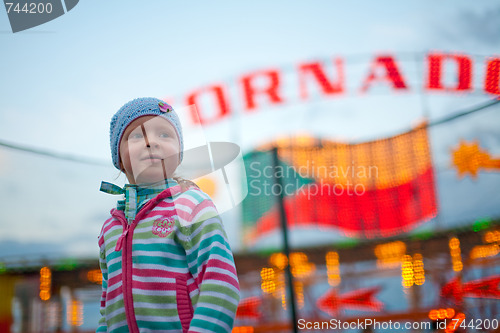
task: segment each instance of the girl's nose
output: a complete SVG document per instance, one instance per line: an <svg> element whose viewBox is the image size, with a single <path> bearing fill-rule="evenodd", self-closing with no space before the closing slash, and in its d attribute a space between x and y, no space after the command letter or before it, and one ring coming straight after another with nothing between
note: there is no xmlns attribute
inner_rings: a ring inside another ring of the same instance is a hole
<svg viewBox="0 0 500 333"><path fill-rule="evenodd" d="M153 136L152 136L147 139L149 140L146 140L146 144L147 148L152 148L152 147L156 148L159 147L159 143L155 140Z"/></svg>

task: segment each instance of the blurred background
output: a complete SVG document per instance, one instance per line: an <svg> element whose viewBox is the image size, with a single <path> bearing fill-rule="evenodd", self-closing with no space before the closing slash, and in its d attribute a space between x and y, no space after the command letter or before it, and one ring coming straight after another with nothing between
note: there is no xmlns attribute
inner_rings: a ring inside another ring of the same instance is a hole
<svg viewBox="0 0 500 333"><path fill-rule="evenodd" d="M183 115L185 134L202 128L201 145L210 142L231 142L239 145L246 172L233 174L226 185L218 170L195 180L216 202L225 196L247 197L220 211L235 258L242 296L233 332L360 331L364 329L313 325L337 319L347 323L361 319L401 323L400 331L453 331L449 322L465 323L456 332L497 331L500 308L500 103L500 4L496 1L427 1L295 2L285 1L241 3L230 2L116 1L82 1L69 12L51 22L13 34L5 11L0 12L1 63L0 140L0 332L92 332L97 326L101 288L97 236L117 198L98 191L102 180L124 185L125 179L111 164L109 144L109 121L118 108L135 97L153 96L166 100ZM364 331L392 331L382 325ZM199 117L193 117L188 106L195 104ZM403 327L404 323L422 323L428 326Z"/></svg>

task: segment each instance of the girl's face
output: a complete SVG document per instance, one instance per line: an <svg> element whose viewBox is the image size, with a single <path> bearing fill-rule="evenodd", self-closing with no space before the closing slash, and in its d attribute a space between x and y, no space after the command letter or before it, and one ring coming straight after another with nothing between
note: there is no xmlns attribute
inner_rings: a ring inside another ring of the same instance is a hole
<svg viewBox="0 0 500 333"><path fill-rule="evenodd" d="M174 127L166 120L159 116L143 116L133 121L126 129L120 143L120 153L122 168L131 184L154 183L168 178L172 178L173 173L179 164L180 150L179 140Z"/></svg>

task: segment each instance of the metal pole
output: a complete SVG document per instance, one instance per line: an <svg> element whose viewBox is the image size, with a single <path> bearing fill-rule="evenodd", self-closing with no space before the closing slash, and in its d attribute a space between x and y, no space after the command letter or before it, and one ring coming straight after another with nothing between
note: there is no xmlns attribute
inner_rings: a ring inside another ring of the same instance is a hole
<svg viewBox="0 0 500 333"><path fill-rule="evenodd" d="M287 258L287 264L285 268L285 272L287 279L288 290L290 297L290 308L292 320L293 333L298 333L298 326L296 311L296 305L294 291L293 281L293 277L290 268L290 255L288 239L288 233L286 213L284 208L283 199L284 195L283 190L283 186L281 178L275 175L283 173L278 173L279 160L278 159L278 148L273 146L272 153L272 158L274 173L274 181L280 191L277 197L280 218L282 230L283 242L283 251Z"/></svg>

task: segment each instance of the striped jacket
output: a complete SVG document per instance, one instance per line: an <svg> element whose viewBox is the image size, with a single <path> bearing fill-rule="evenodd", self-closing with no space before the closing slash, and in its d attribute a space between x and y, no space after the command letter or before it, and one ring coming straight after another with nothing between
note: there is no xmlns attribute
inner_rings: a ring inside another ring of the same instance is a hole
<svg viewBox="0 0 500 333"><path fill-rule="evenodd" d="M240 295L238 281L233 257L220 219L213 203L205 193L193 186L183 192L180 186L176 185L165 190L149 201L141 208L133 222L128 224L123 212L115 209L111 210L111 216L104 224L99 237L100 255L100 265L103 277L99 327L96 332L231 332Z"/></svg>

